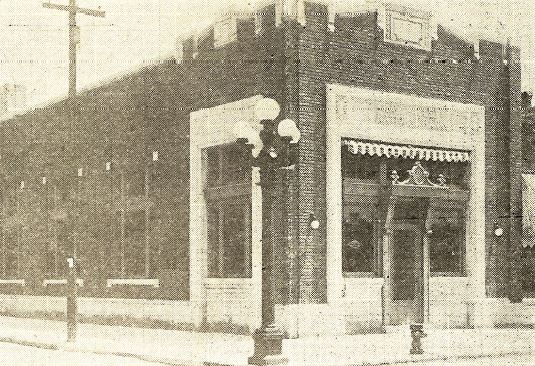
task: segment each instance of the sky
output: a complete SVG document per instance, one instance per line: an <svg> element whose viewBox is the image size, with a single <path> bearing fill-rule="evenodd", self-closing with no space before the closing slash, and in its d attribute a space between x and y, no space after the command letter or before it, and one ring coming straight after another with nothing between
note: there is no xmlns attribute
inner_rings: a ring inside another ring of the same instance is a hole
<svg viewBox="0 0 535 366"><path fill-rule="evenodd" d="M78 0L79 6L106 10L106 18L96 18L83 15L78 15L78 23L81 28L81 41L78 47L78 88L85 88L115 76L121 75L174 53L177 40L206 26L232 6L239 9L254 7L257 0ZM0 83L17 83L27 86L30 104L40 103L66 95L68 83L68 25L66 13L43 8L41 3L48 0L0 0ZM530 25L535 19L535 0L393 0L392 1L433 11L439 23L453 29L458 33L468 38L476 36L494 40L505 40L510 37L512 42L522 48L523 90L535 92L535 27ZM349 11L365 0L327 0L337 4L338 10ZM50 0L57 3L67 4L69 0Z"/></svg>

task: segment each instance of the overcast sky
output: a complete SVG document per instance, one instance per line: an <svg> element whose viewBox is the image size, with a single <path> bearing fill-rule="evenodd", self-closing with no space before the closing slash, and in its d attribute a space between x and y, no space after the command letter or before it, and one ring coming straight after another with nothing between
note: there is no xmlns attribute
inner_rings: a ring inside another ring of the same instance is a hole
<svg viewBox="0 0 535 366"><path fill-rule="evenodd" d="M104 19L78 15L78 22L82 29L79 51L78 81L79 88L94 84L113 75L118 75L172 53L177 38L207 24L225 10L230 3L243 7L254 4L257 0L139 0L78 0L78 6L98 8L107 11ZM41 102L67 93L67 14L43 8L41 0L0 0L0 83L11 82L27 85L31 102ZM409 5L427 8L434 11L439 22L468 36L476 32L484 38L506 39L509 35L523 50L523 90L535 91L535 27L531 26L535 19L535 0L447 0L443 1L423 0L393 0ZM342 9L349 10L364 0L330 0L340 3ZM69 0L51 0L65 5Z"/></svg>

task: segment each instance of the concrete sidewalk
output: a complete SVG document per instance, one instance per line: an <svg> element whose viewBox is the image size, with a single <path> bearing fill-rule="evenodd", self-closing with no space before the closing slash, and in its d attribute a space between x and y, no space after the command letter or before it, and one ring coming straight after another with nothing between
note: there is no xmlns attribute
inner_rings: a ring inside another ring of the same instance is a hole
<svg viewBox="0 0 535 366"><path fill-rule="evenodd" d="M246 365L248 356L253 352L252 337L215 333L206 333L88 324L79 324L77 342L70 344L65 342L66 336L66 326L64 322L58 321L0 316L0 341L16 343L54 349L65 349L77 351L126 356L173 365ZM349 335L293 339L284 341L284 353L289 359L291 365L373 365L423 360L438 360L452 358L463 358L515 354L526 354L535 353L535 330L527 329L514 329L452 330L426 329L428 336L423 342L425 354L416 356L409 355L410 335L408 328L397 332L385 334Z"/></svg>

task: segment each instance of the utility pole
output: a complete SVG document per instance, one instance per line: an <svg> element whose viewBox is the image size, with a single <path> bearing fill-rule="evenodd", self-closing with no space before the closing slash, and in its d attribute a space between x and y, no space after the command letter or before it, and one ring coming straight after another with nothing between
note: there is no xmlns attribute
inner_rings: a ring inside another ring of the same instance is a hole
<svg viewBox="0 0 535 366"><path fill-rule="evenodd" d="M103 11L79 7L76 4L76 0L69 0L69 5L54 4L49 2L43 3L43 7L45 8L69 12L69 78L68 101L70 113L69 116L71 120L71 126L77 112L75 105L77 71L76 64L77 51L76 47L80 40L80 30L77 25L76 18L77 14L79 13L95 17L105 17L105 12ZM72 342L76 341L77 321L77 280L76 257L76 251L77 235L73 235L71 247L70 256L66 259L68 267L67 286L67 341ZM78 220L73 220L72 211L68 218L76 225ZM76 199L78 199L78 182L79 178L77 181L77 188Z"/></svg>

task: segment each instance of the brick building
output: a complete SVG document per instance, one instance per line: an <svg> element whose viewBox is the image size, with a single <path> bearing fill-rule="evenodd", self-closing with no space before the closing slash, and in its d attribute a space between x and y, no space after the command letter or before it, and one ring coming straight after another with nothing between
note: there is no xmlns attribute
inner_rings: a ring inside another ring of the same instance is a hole
<svg viewBox="0 0 535 366"><path fill-rule="evenodd" d="M274 219L277 319L289 336L368 331L402 323L417 316L439 326L487 326L499 323L514 308L506 298L518 298L518 262L521 238L521 157L520 69L518 48L486 40L466 40L434 22L431 13L379 2L351 12L339 12L320 1L269 1L253 15L231 14L181 44L181 59L163 62L79 94L72 109L64 100L2 122L3 254L0 304L5 313L63 312L64 305L64 259L75 246L80 263L80 312L87 316L140 318L184 324L199 328L254 330L260 323L261 269L261 194L257 185L258 172L248 170L248 152L234 144L233 126L240 120L258 128L253 108L262 97L274 98L281 106L281 118L293 118L301 131L296 168L280 173ZM310 227L311 213L321 222L317 230Z"/></svg>
<svg viewBox="0 0 535 366"><path fill-rule="evenodd" d="M535 181L535 157L533 153L535 133L534 127L535 125L535 110L532 106L532 95L525 92L522 95L522 155L523 159L522 166L522 178L523 182L522 191L523 212L522 249L520 249L520 263L519 267L521 272L519 277L521 281L522 289L526 297L534 297L535 293L535 252L533 249L535 246L535 236L533 230L534 225L533 217L535 205L535 197L533 189Z"/></svg>

